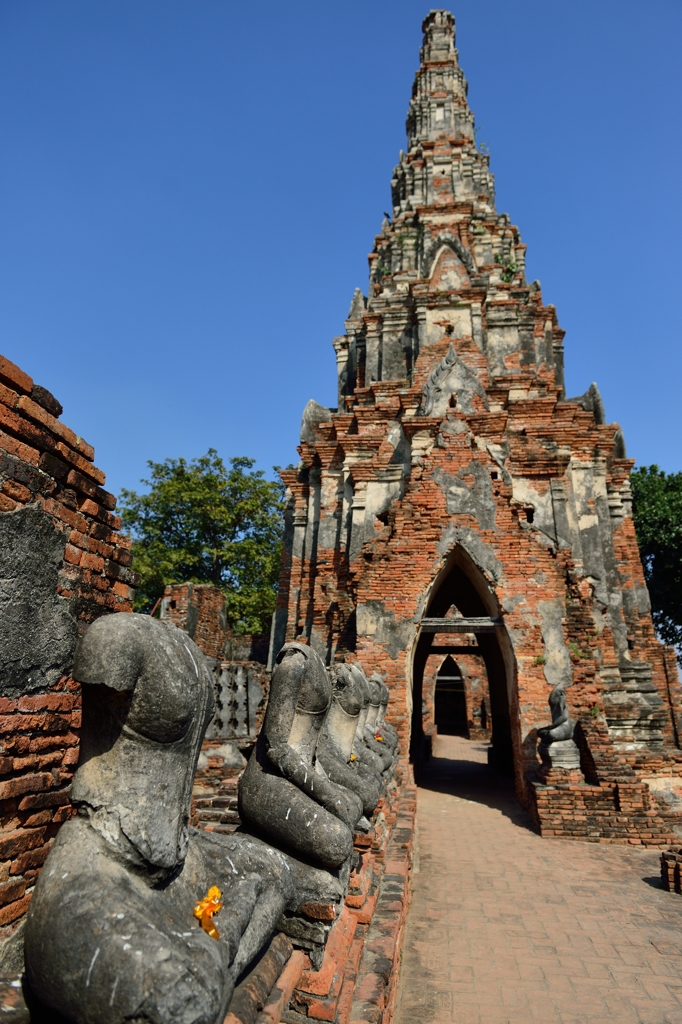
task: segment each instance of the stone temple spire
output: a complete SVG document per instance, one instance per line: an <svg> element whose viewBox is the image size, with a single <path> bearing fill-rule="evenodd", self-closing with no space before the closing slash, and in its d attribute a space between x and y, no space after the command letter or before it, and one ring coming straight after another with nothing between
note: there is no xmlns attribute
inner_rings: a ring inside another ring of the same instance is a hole
<svg viewBox="0 0 682 1024"><path fill-rule="evenodd" d="M404 381L411 386L422 385L443 355L438 346L443 337L451 337L457 350L466 349L470 337L473 349L461 353L484 387L489 387L495 377L519 372L541 374L546 385L563 387L563 332L559 329L553 309L542 307L539 285L525 282L525 247L507 215L496 213L493 176L489 168L489 154L476 144L473 113L467 104L467 86L455 46L455 20L450 12L435 9L424 19L420 66L415 76L407 117L407 151L401 153L391 181L392 220L384 219L369 257L370 271L369 293L365 305L354 299L343 336L334 340L339 377L339 407L344 408L358 389L384 380Z"/></svg>
<svg viewBox="0 0 682 1024"><path fill-rule="evenodd" d="M338 410L309 404L303 416L299 466L281 472L288 490L284 549L272 650L286 639L303 638L328 661L354 657L384 677L405 745L411 730L413 756L420 757L437 713L434 692L446 652L455 651L461 679L487 679L492 725L491 763L516 775L517 794L552 835L630 838L654 843L651 811L623 811L611 778L637 778L646 770L656 778L656 790L628 802L628 808L654 806L663 764L679 764L682 708L674 651L664 652L655 638L631 514L630 469L619 425L608 422L595 384L578 398L566 399L563 384L563 337L554 306L544 304L539 283L525 280L525 246L508 216L497 212L487 154L476 143L466 84L455 49L454 18L446 11L432 11L423 22L424 39L407 118L408 142L392 178L393 209L373 241L368 295L355 291L342 336L334 339L339 379ZM548 692L566 697L567 722L581 722L580 752L555 749L537 781L536 736L568 743L546 728ZM452 646L455 609L462 618L486 616L486 632L471 630L477 643ZM600 794L589 811L581 790ZM573 785L585 768L591 785Z"/></svg>
<svg viewBox="0 0 682 1024"><path fill-rule="evenodd" d="M444 135L473 143L473 118L466 104L467 84L458 62L458 55L454 45L454 18L447 12L433 10L423 23L424 41L421 51L421 65L414 82L407 122L407 131L410 150L421 142L434 141Z"/></svg>
<svg viewBox="0 0 682 1024"><path fill-rule="evenodd" d="M467 104L467 82L458 63L458 54L455 48L455 25L453 15L444 11L432 11L423 22L424 41L421 50L421 66L415 77L406 125L409 153L403 154L394 175L393 190L394 214L423 205L459 200L483 198L484 205L494 209L494 192L493 179L488 170L488 156L477 148L475 141L474 116Z"/></svg>

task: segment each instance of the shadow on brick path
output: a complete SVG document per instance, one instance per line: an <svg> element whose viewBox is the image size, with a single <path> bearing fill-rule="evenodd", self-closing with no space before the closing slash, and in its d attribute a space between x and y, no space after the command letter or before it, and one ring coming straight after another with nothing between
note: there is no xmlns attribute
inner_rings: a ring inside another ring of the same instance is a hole
<svg viewBox="0 0 682 1024"><path fill-rule="evenodd" d="M420 788L444 794L448 794L483 804L501 812L517 825L536 831L531 818L520 806L516 797L513 779L502 776L487 765L488 744L448 736L438 738L433 757L422 767L417 781ZM444 751L448 751L448 756L444 756Z"/></svg>
<svg viewBox="0 0 682 1024"><path fill-rule="evenodd" d="M417 856L403 953L395 1024L608 1024L682 1024L682 898L657 887L659 853L651 850L539 838L516 802L512 784L486 768L486 746L454 737L438 737L433 761L420 780L417 820Z"/></svg>

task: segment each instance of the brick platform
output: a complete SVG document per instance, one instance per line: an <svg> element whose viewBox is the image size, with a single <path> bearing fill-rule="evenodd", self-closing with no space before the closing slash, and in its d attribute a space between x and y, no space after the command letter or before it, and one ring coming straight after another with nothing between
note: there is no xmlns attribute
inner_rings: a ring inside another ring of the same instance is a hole
<svg viewBox="0 0 682 1024"><path fill-rule="evenodd" d="M646 783L629 780L592 786L581 781L565 782L557 780L545 785L533 781L534 795L530 810L542 836L625 845L642 845L657 848L667 846L678 838L674 828L680 825L680 811L667 809L656 802Z"/></svg>
<svg viewBox="0 0 682 1024"><path fill-rule="evenodd" d="M357 848L361 856L359 868L353 874L345 905L328 938L322 965L319 971L304 969L281 1019L286 1024L302 1024L305 1020L328 1021L338 1024L355 1024L360 1021L388 1024L392 1018L405 919L409 905L416 790L409 782L402 786L399 799L379 807L374 819L376 823L372 833L361 840Z"/></svg>

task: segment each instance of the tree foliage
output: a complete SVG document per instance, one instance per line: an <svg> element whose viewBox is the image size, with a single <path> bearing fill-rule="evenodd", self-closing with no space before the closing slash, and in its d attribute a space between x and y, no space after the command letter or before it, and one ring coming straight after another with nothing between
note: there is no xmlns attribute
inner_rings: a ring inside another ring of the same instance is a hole
<svg viewBox="0 0 682 1024"><path fill-rule="evenodd" d="M654 625L663 642L677 647L679 657L682 650L682 473L666 474L656 465L636 469L631 476L633 495L633 516L647 584L651 600Z"/></svg>
<svg viewBox="0 0 682 1024"><path fill-rule="evenodd" d="M182 458L148 463L151 479L140 481L149 488L145 494L123 489L120 500L122 521L133 537L133 568L142 575L134 610L149 612L168 584L184 582L211 583L221 588L226 596L228 620L236 632L266 632L275 605L282 532L283 485L266 480L262 471L254 471L252 458L231 458L228 469L213 448L203 456L188 462Z"/></svg>

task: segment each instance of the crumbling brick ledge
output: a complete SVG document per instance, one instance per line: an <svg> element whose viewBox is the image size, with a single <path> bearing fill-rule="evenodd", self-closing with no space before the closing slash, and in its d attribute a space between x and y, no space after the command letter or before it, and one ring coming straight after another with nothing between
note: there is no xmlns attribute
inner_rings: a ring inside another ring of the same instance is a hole
<svg viewBox="0 0 682 1024"><path fill-rule="evenodd" d="M266 998L261 993L257 1016L254 1011L254 1002L274 964L274 955L282 956L283 944L288 942L283 935L273 940L273 956L267 954L233 1000L224 1024L304 1024L308 1021L323 1021L335 1024L390 1024L394 1011L405 922L410 902L416 792L411 769L404 769L407 779L393 797L389 796L375 814L372 831L366 836L356 836L356 848L360 856L345 903L329 935L321 968L314 971L307 955L299 949L289 954L287 962Z"/></svg>

